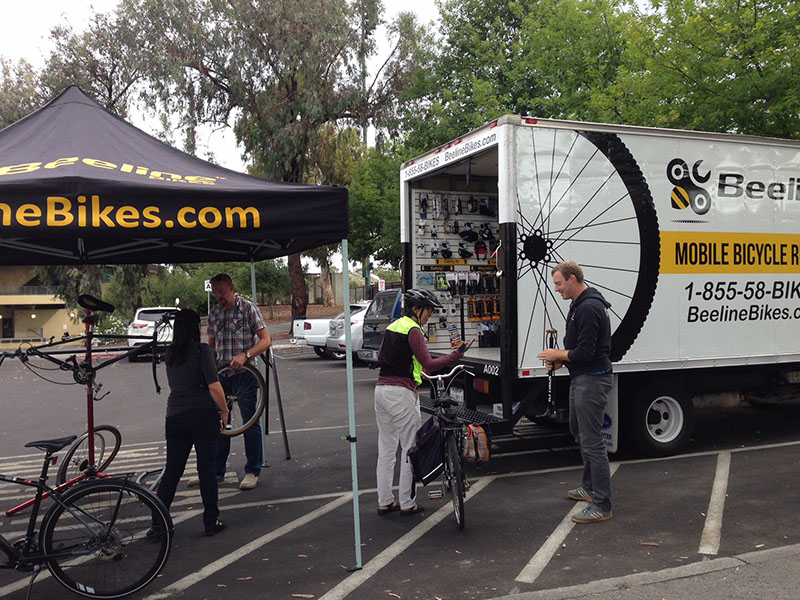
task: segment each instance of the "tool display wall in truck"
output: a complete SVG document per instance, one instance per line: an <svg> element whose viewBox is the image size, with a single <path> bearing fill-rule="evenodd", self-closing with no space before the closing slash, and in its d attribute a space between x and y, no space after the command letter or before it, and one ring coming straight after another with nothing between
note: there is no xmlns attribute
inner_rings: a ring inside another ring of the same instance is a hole
<svg viewBox="0 0 800 600"><path fill-rule="evenodd" d="M562 341L568 304L553 291L551 269L564 259L582 264L587 284L600 290L609 302L620 433L647 454L672 454L688 440L693 423L693 404L718 393L792 395L800 367L800 173L800 143L777 139L521 118L509 115L406 164L401 172L401 233L405 252L404 285L434 289L446 307L430 321L428 333L432 350L445 351L462 339L477 337L485 342L467 356L481 375L464 390L467 410L502 405L502 417L495 430L509 430L523 414L538 420L566 418L568 378L559 374L549 394L545 369L535 354L547 346L549 329ZM609 444L614 448L617 417L609 410Z"/></svg>

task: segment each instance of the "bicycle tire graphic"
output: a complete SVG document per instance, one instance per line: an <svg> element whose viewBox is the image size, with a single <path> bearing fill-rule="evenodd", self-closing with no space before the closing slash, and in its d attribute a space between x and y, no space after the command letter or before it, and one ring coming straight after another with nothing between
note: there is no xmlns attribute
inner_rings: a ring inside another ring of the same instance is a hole
<svg viewBox="0 0 800 600"><path fill-rule="evenodd" d="M532 128L522 130L518 136L517 228L518 334L521 364L539 364L534 355L546 344L545 329L557 329L559 340L563 338L569 303L554 292L551 269L563 260L573 260L582 266L587 285L597 288L612 305L609 311L612 329L611 360L617 362L626 354L640 332L651 307L657 284L660 259L659 227L652 195L640 169L629 150L616 134L573 130Z"/></svg>

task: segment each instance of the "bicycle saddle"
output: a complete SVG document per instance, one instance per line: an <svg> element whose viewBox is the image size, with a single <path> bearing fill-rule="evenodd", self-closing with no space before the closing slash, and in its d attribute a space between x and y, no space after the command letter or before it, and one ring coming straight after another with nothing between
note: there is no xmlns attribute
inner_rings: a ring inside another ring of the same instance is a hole
<svg viewBox="0 0 800 600"><path fill-rule="evenodd" d="M114 306L108 303L87 294L83 294L78 297L78 304L84 308L93 311L104 311L110 313L114 312Z"/></svg>
<svg viewBox="0 0 800 600"><path fill-rule="evenodd" d="M449 396L445 396L438 399L434 401L434 406L437 407L441 406L444 407L450 407L459 405L460 403Z"/></svg>
<svg viewBox="0 0 800 600"><path fill-rule="evenodd" d="M33 447L37 448L43 451L56 452L72 443L77 437L76 435L71 435L66 437L48 440L44 440L28 442L24 445L26 448Z"/></svg>

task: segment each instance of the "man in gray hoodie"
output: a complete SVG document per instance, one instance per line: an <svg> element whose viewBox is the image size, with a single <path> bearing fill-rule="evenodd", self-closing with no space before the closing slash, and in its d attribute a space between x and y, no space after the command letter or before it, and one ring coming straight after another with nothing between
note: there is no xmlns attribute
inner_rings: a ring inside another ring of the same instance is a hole
<svg viewBox="0 0 800 600"><path fill-rule="evenodd" d="M579 444L584 468L582 485L567 492L570 499L589 503L581 513L572 517L575 523L592 523L612 519L610 470L606 447L602 435L604 413L613 381L612 368L609 356L611 332L607 309L611 306L598 290L586 285L581 267L573 261L565 261L556 266L552 272L555 289L565 299L572 300L566 322L564 349L547 349L538 354L538 358L544 360L549 371L566 365L570 372L569 415L570 432Z"/></svg>

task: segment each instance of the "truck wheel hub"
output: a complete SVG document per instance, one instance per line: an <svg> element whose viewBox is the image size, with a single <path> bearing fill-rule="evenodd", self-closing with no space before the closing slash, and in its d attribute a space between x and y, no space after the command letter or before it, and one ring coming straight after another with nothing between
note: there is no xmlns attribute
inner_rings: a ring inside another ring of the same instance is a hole
<svg viewBox="0 0 800 600"><path fill-rule="evenodd" d="M545 239L544 234L541 230L536 230L530 235L523 234L519 236L522 243L522 249L520 252L520 259L527 260L537 266L539 262L550 263L550 254L553 244L551 240Z"/></svg>

